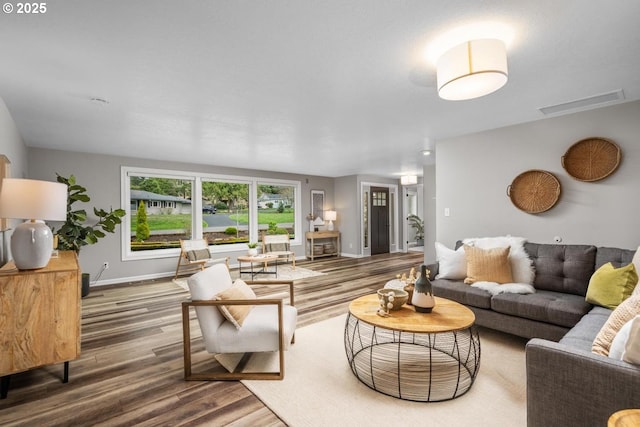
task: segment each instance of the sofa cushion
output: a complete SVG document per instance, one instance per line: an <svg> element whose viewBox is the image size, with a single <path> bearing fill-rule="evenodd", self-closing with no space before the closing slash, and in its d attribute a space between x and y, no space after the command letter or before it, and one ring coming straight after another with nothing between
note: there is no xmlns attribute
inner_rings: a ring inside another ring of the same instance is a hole
<svg viewBox="0 0 640 427"><path fill-rule="evenodd" d="M608 356L609 351L611 344L617 333L625 323L640 313L640 296L632 296L619 305L612 313L597 335L593 343L592 350L593 352L604 356Z"/></svg>
<svg viewBox="0 0 640 427"><path fill-rule="evenodd" d="M534 294L523 295L517 294L501 294L493 296L491 300L491 308L496 312L567 327L573 327L591 309L591 305L585 302L584 298L579 296L549 291L539 291Z"/></svg>
<svg viewBox="0 0 640 427"><path fill-rule="evenodd" d="M464 250L461 247L456 250L452 250L439 242L435 242L435 248L436 256L439 266L439 270L436 277L442 279L446 279L463 280L466 276L467 268Z"/></svg>
<svg viewBox="0 0 640 427"><path fill-rule="evenodd" d="M237 279L230 288L229 288L216 295L215 300L242 300L257 299L256 295L250 287L241 279ZM241 328L246 317L253 308L253 305L220 305L218 308L225 318L233 324L237 329Z"/></svg>
<svg viewBox="0 0 640 427"><path fill-rule="evenodd" d="M596 256L595 265L595 269L597 269L610 261L613 265L613 266L617 268L627 265L633 261L633 258L636 251L632 250L623 249L606 247L598 247Z"/></svg>
<svg viewBox="0 0 640 427"><path fill-rule="evenodd" d="M612 263L608 262L597 269L590 280L586 296L586 301L592 304L602 306L610 309L614 309L621 303L630 296L635 287L638 282L638 275L633 263L618 268L614 267Z"/></svg>
<svg viewBox="0 0 640 427"><path fill-rule="evenodd" d="M467 276L463 283L471 284L480 281L486 281L500 283L509 283L513 282L510 262L508 258L509 256L510 247L487 249L482 249L467 245L464 245L464 249L467 266Z"/></svg>
<svg viewBox="0 0 640 427"><path fill-rule="evenodd" d="M622 328L617 333L611 344L608 357L623 361L623 355L628 347L630 348L632 353L635 353L635 349L640 349L640 326L640 315L636 315L636 316L624 324ZM635 359L634 354L632 354L631 357ZM632 329L634 330L632 334Z"/></svg>
<svg viewBox="0 0 640 427"><path fill-rule="evenodd" d="M456 281L444 279L436 279L431 281L434 295L455 301L462 304L480 308L489 309L491 308L491 294L484 290L475 288L463 283L462 281Z"/></svg>
<svg viewBox="0 0 640 427"><path fill-rule="evenodd" d="M612 312L611 310L601 307L595 307L581 319L560 341L560 343L578 349L588 352L591 352L593 341L603 326L607 321Z"/></svg>
<svg viewBox="0 0 640 427"><path fill-rule="evenodd" d="M544 290L576 295L585 296L590 278L595 270L596 247L589 245L558 245L531 243L527 242L524 247L533 261L536 273L534 285L537 290Z"/></svg>
<svg viewBox="0 0 640 427"><path fill-rule="evenodd" d="M467 238L462 241L464 244L483 249L490 249L506 247L510 247L509 258L513 282L520 283L532 284L535 277L535 272L533 268L532 262L524 248L525 238L508 235L506 236L476 238Z"/></svg>

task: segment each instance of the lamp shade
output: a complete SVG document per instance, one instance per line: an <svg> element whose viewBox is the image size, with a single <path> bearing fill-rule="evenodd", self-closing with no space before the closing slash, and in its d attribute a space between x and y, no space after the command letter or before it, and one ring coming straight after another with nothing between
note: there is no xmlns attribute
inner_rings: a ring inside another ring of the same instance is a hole
<svg viewBox="0 0 640 427"><path fill-rule="evenodd" d="M442 99L451 100L463 100L477 98L492 93L506 84L508 77L506 50L504 42L496 39L481 39L464 42L450 49L441 56L437 63L437 80L438 94Z"/></svg>
<svg viewBox="0 0 640 427"><path fill-rule="evenodd" d="M5 178L0 189L0 217L5 218L30 219L16 227L11 236L11 251L16 267L20 270L38 269L46 266L50 260L53 247L53 237L51 229L41 220L66 221L67 207L67 184L34 180Z"/></svg>
<svg viewBox="0 0 640 427"><path fill-rule="evenodd" d="M2 182L2 186L0 190L0 218L29 219L35 219L57 221L62 221L66 220L67 210L67 185L62 183L25 179L5 178Z"/></svg>
<svg viewBox="0 0 640 427"><path fill-rule="evenodd" d="M327 228L330 232L334 230L334 226L333 221L335 221L337 217L337 213L336 211L328 210L329 211L325 211L325 220L327 220L328 221Z"/></svg>

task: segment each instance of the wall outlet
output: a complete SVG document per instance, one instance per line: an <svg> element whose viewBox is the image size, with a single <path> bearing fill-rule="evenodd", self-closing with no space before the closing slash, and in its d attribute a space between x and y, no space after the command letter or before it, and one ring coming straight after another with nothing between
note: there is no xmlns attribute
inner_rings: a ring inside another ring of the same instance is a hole
<svg viewBox="0 0 640 427"><path fill-rule="evenodd" d="M109 268L109 262L104 262L103 265L103 269L105 270Z"/></svg>

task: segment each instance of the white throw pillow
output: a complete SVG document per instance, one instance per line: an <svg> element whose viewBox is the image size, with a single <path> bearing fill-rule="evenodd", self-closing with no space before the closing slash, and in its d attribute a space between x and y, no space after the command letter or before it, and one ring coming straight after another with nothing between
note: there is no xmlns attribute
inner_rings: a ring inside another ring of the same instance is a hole
<svg viewBox="0 0 640 427"><path fill-rule="evenodd" d="M632 322L629 334L629 338L625 346L625 351L622 356L622 360L629 363L636 364L640 364L640 316L636 316L636 317Z"/></svg>
<svg viewBox="0 0 640 427"><path fill-rule="evenodd" d="M462 246L457 250L453 250L438 242L435 242L436 257L439 264L436 279L443 279L462 280L466 278L467 269L464 250Z"/></svg>
<svg viewBox="0 0 640 427"><path fill-rule="evenodd" d="M640 246L639 246L635 253L633 258L632 261L639 275L640 275ZM632 295L636 295L640 294L640 280L639 282L634 289L632 293Z"/></svg>
<svg viewBox="0 0 640 427"><path fill-rule="evenodd" d="M464 239L462 243L484 249L489 249L510 246L509 258L512 272L512 276L514 283L520 283L533 284L535 277L535 272L532 261L529 257L524 248L525 238L507 235L507 236L480 238L472 238Z"/></svg>
<svg viewBox="0 0 640 427"><path fill-rule="evenodd" d="M640 315L636 315L635 317L623 325L616 335L612 342L609 352L609 357L619 360L623 360L629 363L640 364Z"/></svg>

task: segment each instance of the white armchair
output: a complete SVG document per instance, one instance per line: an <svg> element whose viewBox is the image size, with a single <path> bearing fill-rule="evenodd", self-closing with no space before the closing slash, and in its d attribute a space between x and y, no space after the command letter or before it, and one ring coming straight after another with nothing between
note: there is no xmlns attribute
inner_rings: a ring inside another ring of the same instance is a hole
<svg viewBox="0 0 640 427"><path fill-rule="evenodd" d="M275 280L254 282L262 285L288 285L290 305L284 304L282 299L258 299L243 281L232 282L228 269L222 264L217 264L189 277L188 282L192 300L182 303L184 358L184 370L185 380L228 380L251 379L282 379L284 375L284 352L294 340L294 336L297 319L297 311L294 305L293 280ZM192 373L191 354L190 309L194 305L206 351L213 354L226 353L279 352L279 372L240 372ZM246 284L255 283L246 280Z"/></svg>

